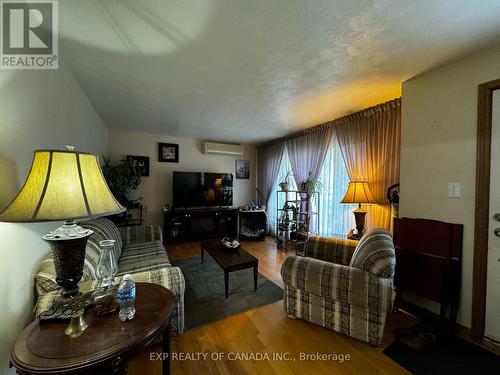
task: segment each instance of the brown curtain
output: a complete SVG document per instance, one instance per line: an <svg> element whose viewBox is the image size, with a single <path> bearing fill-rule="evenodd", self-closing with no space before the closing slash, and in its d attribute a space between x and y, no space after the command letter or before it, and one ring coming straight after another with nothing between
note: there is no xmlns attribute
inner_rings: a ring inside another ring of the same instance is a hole
<svg viewBox="0 0 500 375"><path fill-rule="evenodd" d="M387 189L392 185L399 182L400 150L401 99L394 100L342 118L335 121L336 132L350 180L364 180L368 182L373 195L379 204L368 206L368 213L366 217L366 228L381 227L391 229L393 220L391 208L386 196Z"/></svg>

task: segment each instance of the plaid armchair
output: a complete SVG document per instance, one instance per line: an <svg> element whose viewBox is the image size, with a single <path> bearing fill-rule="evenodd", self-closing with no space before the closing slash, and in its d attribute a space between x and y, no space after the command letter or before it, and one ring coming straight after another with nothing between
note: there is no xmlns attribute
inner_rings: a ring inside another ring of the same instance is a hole
<svg viewBox="0 0 500 375"><path fill-rule="evenodd" d="M334 238L310 236L306 244L304 257L294 256L288 257L280 270L284 284L284 307L287 314L322 326L369 343L373 345L380 345L383 337L386 315L392 306L393 279L395 264L395 251L390 233L382 229L374 229L367 232L359 242Z"/></svg>
<svg viewBox="0 0 500 375"><path fill-rule="evenodd" d="M180 268L171 266L167 253L163 245L161 228L157 225L117 228L109 219L102 218L80 223L80 226L94 230L87 243L82 281L79 284L80 291L85 292L95 289L97 282L95 275L100 252L99 241L106 239L112 239L116 241L113 250L118 263L118 271L115 283L118 283L123 275L129 273L133 275L135 282L147 282L162 285L172 292L176 301L173 308L170 327L171 335L176 336L182 334L184 329L184 302L185 280ZM55 271L52 257L50 253L40 264L35 275L35 285L38 298L34 313L37 317L43 312L49 310L53 302L60 292L60 288L55 281Z"/></svg>

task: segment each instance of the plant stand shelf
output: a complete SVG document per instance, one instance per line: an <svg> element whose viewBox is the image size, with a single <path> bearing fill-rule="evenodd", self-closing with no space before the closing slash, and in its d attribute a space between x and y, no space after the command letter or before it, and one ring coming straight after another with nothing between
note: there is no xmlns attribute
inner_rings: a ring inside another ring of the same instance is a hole
<svg viewBox="0 0 500 375"><path fill-rule="evenodd" d="M293 251L298 255L303 255L305 246L309 233L318 233L319 221L319 192L315 191L311 192L295 190L277 191L276 234L276 239L277 247L286 252Z"/></svg>

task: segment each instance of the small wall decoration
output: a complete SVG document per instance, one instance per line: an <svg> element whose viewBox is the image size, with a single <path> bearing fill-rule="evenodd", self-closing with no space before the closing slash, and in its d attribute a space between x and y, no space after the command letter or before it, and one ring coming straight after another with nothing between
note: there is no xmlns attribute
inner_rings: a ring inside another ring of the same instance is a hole
<svg viewBox="0 0 500 375"><path fill-rule="evenodd" d="M179 161L179 145L177 144L163 143L159 143L159 161L162 162L174 162L178 163Z"/></svg>
<svg viewBox="0 0 500 375"><path fill-rule="evenodd" d="M250 175L250 161L248 160L236 160L236 178L239 179L249 179Z"/></svg>
<svg viewBox="0 0 500 375"><path fill-rule="evenodd" d="M128 155L127 154L127 159L132 162L132 164L137 166L140 168L141 172L141 177L145 176L149 176L149 157L142 156Z"/></svg>

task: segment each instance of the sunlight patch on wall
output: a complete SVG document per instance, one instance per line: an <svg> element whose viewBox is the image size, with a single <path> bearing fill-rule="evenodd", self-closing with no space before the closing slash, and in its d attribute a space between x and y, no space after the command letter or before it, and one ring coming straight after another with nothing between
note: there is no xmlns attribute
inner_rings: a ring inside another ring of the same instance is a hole
<svg viewBox="0 0 500 375"><path fill-rule="evenodd" d="M291 122L297 129L305 128L327 122L343 116L384 102L401 96L401 79L372 79L370 80L361 80L339 85L335 88L314 93L304 98L299 102L293 105L287 113L287 121Z"/></svg>

